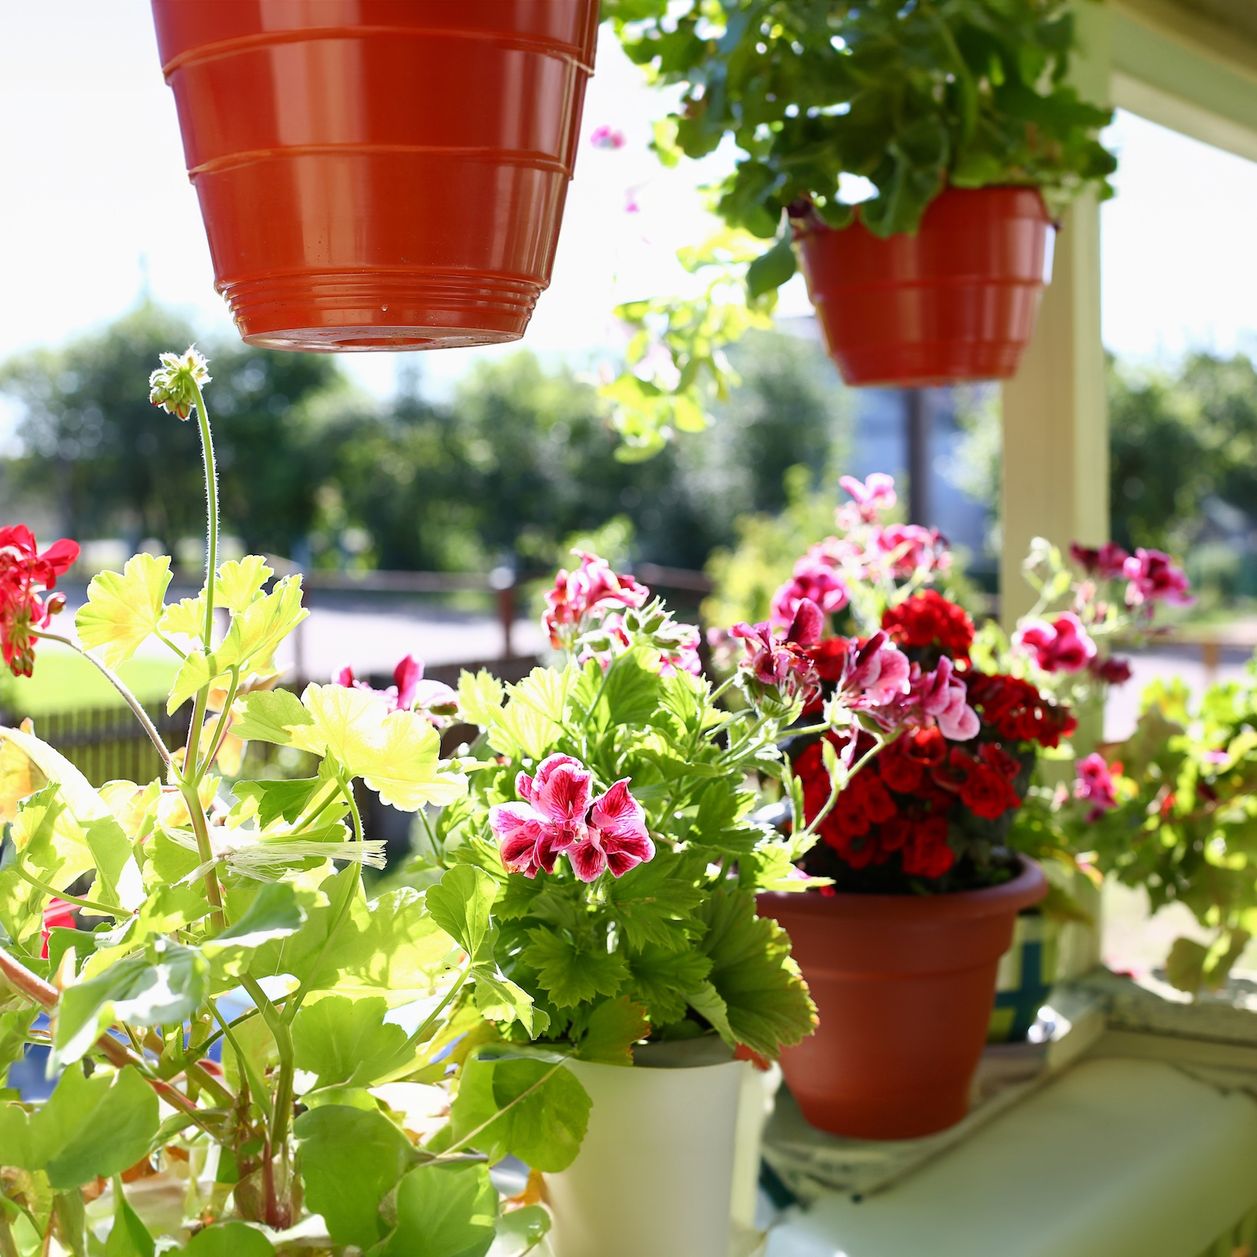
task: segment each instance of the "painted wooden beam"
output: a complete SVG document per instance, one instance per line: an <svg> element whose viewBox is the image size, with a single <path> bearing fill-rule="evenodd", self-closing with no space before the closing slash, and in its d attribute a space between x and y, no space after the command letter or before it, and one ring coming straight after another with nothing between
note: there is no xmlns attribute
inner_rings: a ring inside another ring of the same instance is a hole
<svg viewBox="0 0 1257 1257"><path fill-rule="evenodd" d="M1257 23L1231 27L1195 12L1174 0L1113 0L1112 97L1114 104L1183 134L1251 160L1257 160L1257 36Z"/></svg>
<svg viewBox="0 0 1257 1257"><path fill-rule="evenodd" d="M1035 334L1016 377L1002 389L1003 445L1001 500L1002 544L1000 579L1001 618L1009 628L1030 606L1033 599L1020 571L1031 540L1040 535L1063 547L1074 539L1093 544L1108 538L1108 426L1104 356L1100 322L1100 226L1098 202L1088 194L1072 207L1057 238L1052 281L1045 295ZM1075 81L1093 99L1104 101L1109 97L1112 11L1093 4L1081 4L1078 11L1083 52L1075 67Z"/></svg>

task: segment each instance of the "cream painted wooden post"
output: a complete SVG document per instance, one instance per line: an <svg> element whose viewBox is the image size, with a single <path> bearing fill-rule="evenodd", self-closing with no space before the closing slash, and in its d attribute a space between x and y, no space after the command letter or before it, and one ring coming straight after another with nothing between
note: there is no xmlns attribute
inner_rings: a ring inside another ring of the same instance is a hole
<svg viewBox="0 0 1257 1257"><path fill-rule="evenodd" d="M1009 629L1034 599L1020 567L1033 537L1042 536L1065 548L1074 539L1094 545L1109 538L1109 442L1104 350L1101 335L1100 225L1098 201L1089 194L1073 205L1057 237L1052 281L1044 297L1034 338L1015 378L1002 389L1003 445L1001 498L1002 550L1000 573L1000 616ZM1085 53L1075 64L1074 81L1091 100L1110 99L1112 14L1107 7L1083 1L1078 8L1079 31ZM1093 918L1093 924L1067 923L1061 927L1057 978L1066 980L1086 972L1101 962L1102 925L1099 894L1080 894ZM1080 728L1076 739L1084 749L1102 736L1102 715L1098 713ZM1089 889L1078 877L1075 893Z"/></svg>
<svg viewBox="0 0 1257 1257"><path fill-rule="evenodd" d="M1100 232L1098 203L1089 195L1072 207L1057 237L1053 279L1045 295L1035 334L1016 377L1003 388L1003 448L1001 498L1002 542L1000 600L1002 620L1009 628L1030 606L1033 598L1020 572L1031 539L1041 535L1064 547L1073 539L1093 544L1108 539L1108 430L1104 356L1100 324ZM1077 13L1084 54L1076 63L1074 78L1090 99L1109 100L1111 14L1106 7L1083 1Z"/></svg>

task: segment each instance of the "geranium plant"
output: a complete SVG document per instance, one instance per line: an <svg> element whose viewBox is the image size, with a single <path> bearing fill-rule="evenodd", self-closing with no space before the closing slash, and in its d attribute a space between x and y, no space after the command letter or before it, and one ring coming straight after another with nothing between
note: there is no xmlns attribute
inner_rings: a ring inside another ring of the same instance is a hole
<svg viewBox="0 0 1257 1257"><path fill-rule="evenodd" d="M836 510L837 532L811 545L772 599L772 619L784 624L804 598L819 604L843 633L884 634L912 661L911 687L926 718L910 725L830 809L820 827L825 842L804 861L808 871L833 877L848 889L952 888L981 884L1008 874L1014 850L1072 858L1088 844L1078 831L1041 823L1041 809L1031 809L1024 825L1019 813L1033 786L1035 764L1044 750L1057 755L1078 724L1071 707L1089 705L1130 676L1129 661L1112 651L1157 631L1156 616L1161 605L1190 602L1186 578L1169 557L1159 552L1072 546L1070 563L1048 542L1035 541L1024 571L1040 597L1009 638L992 622L977 628L966 610L939 590L954 572L951 549L937 530L894 522L895 486L890 476L874 475L864 482L842 478L849 500ZM823 745L810 741L793 752L809 820L825 807ZM820 645L815 655L823 677L838 675L847 648L841 639Z"/></svg>
<svg viewBox="0 0 1257 1257"><path fill-rule="evenodd" d="M559 658L506 690L488 675L463 676L460 714L479 728L469 794L443 809L432 832L434 854L416 857L416 877L444 864L490 877L498 889L492 952L500 971L531 995L533 1019L500 1024L497 1037L522 1042L530 1038L584 1060L628 1064L641 1043L719 1035L731 1049L771 1058L809 1033L814 1013L781 928L756 914L755 893L764 888L805 888L791 864L815 834L806 824L786 839L755 814L758 775L790 775L779 741L819 690L812 654L822 614L806 602L788 626L738 625L733 631L745 644L743 663L719 686L699 674L697 629L676 622L660 600L594 555L581 554L550 591L545 621ZM895 650L874 648L812 723L816 730L850 729L887 689L898 691L907 664ZM829 795L836 799L860 765L837 753L829 762ZM747 701L737 712L722 707L721 698L737 686ZM477 1006L494 1007L493 986L473 991Z"/></svg>
<svg viewBox="0 0 1257 1257"><path fill-rule="evenodd" d="M928 206L945 188L1038 187L1054 215L1086 187L1107 197L1116 161L1098 139L1112 112L1081 97L1068 76L1078 46L1075 7L1066 0L761 0L614 0L606 9L630 58L645 67L653 83L681 92L655 130L654 147L665 165L729 152L733 164L713 188L713 207L726 226L749 240L730 257L727 273L744 279L752 304L764 305L797 270L789 216L842 229L856 217L878 237L916 231ZM666 431L651 427L670 417L659 392L701 409L706 384L723 385L728 373L712 328L737 321L738 300L727 294L690 336L678 302L634 303L620 311L639 332L633 368L617 380L610 395L628 439L647 449L662 443ZM649 367L667 357L673 370Z"/></svg>
<svg viewBox="0 0 1257 1257"><path fill-rule="evenodd" d="M506 1025L535 1016L528 995L500 974L485 946L495 879L464 868L427 888L367 893L362 868L382 864L382 843L364 833L354 788L359 781L404 812L450 803L467 793L461 764L443 760L411 666L390 695L347 685L309 685L300 697L275 687L275 650L303 617L300 576L277 579L260 556L219 564L214 451L203 392L210 379L202 356L165 354L151 381L151 401L200 429L209 518L205 583L197 595L167 604L171 560L143 553L92 580L77 619L78 641L53 631L54 585L77 551L67 540L42 551L20 526L0 532L0 640L12 671L29 674L45 639L82 651L119 690L162 759L163 776L150 782L112 781L98 789L29 726L0 729L0 803L5 845L0 870L0 1076L32 1045L46 1048L54 1086L46 1102L30 1103L10 1091L0 1098L0 1255L267 1252L486 1253L500 1229L535 1241L545 1215L533 1208L503 1218L485 1161L544 1144L549 1164L562 1165L576 1151L589 1103L574 1080L536 1061L521 1062L469 1111L461 1100L450 1001L471 980L496 995L481 1011ZM172 657L171 712L191 708L186 744L168 748L114 669L150 643ZM220 763L229 740L293 745L313 758L315 769L303 780L225 780ZM541 1101L524 1136L512 1121L522 1095Z"/></svg>
<svg viewBox="0 0 1257 1257"><path fill-rule="evenodd" d="M1257 866L1252 839L1257 825L1257 666L1251 663L1243 680L1212 685L1197 702L1183 681L1154 681L1144 693L1138 724L1129 738L1080 759L1072 786L1056 790L1049 823L1069 825L1092 850L1097 868L1127 885L1146 889L1153 912L1176 902L1190 909L1204 937L1179 937L1170 948L1165 967L1169 982L1191 993L1222 987L1257 931Z"/></svg>

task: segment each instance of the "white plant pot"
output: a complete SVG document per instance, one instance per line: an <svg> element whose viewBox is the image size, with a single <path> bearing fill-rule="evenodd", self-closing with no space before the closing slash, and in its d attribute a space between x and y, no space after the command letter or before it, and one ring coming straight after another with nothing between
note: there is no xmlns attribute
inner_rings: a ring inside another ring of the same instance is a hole
<svg viewBox="0 0 1257 1257"><path fill-rule="evenodd" d="M554 1257L730 1257L733 1242L732 1203L739 1105L748 1064L730 1060L705 1040L680 1044L650 1045L637 1051L635 1066L623 1067L574 1061L568 1064L592 1099L588 1130L576 1160L568 1170L546 1177L553 1218L550 1242Z"/></svg>

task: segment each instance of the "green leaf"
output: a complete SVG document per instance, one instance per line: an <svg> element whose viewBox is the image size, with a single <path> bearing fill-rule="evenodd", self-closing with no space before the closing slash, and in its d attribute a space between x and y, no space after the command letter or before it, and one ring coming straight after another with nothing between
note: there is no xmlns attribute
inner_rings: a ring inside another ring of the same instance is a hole
<svg viewBox="0 0 1257 1257"><path fill-rule="evenodd" d="M535 1249L550 1231L551 1223L549 1212L539 1204L521 1207L504 1212L498 1222L497 1233L499 1240L508 1245L508 1252L519 1253L523 1257Z"/></svg>
<svg viewBox="0 0 1257 1257"><path fill-rule="evenodd" d="M476 1009L488 1020L506 1024L518 1021L531 1040L545 1032L550 1019L542 1010L536 1007L530 995L514 982L506 978L492 966L478 965L473 968Z"/></svg>
<svg viewBox="0 0 1257 1257"><path fill-rule="evenodd" d="M482 728L489 726L500 713L505 691L501 681L491 673L483 669L473 674L465 671L460 674L458 684L458 711L462 720Z"/></svg>
<svg viewBox="0 0 1257 1257"><path fill-rule="evenodd" d="M369 1085L401 1065L407 1035L401 1026L384 1021L389 1006L383 997L352 999L335 996L304 1004L292 1022L292 1035L297 1067L317 1075L319 1087L338 1085Z"/></svg>
<svg viewBox="0 0 1257 1257"><path fill-rule="evenodd" d="M273 1257L275 1249L260 1231L242 1222L229 1221L210 1226L198 1232L180 1252L186 1257Z"/></svg>
<svg viewBox="0 0 1257 1257"><path fill-rule="evenodd" d="M400 810L414 812L427 805L444 806L465 794L467 782L462 773L441 765L439 735L422 712L390 711L386 700L368 691L337 685L322 686L310 684L303 693L302 703L311 717L310 724L292 730L292 744L315 754L329 756L354 777L360 777L379 794L381 801Z"/></svg>
<svg viewBox="0 0 1257 1257"><path fill-rule="evenodd" d="M371 1256L375 1257L485 1257L493 1243L498 1215L498 1195L484 1166L473 1164L431 1164L414 1167L399 1183L396 1196L396 1227Z"/></svg>
<svg viewBox="0 0 1257 1257"><path fill-rule="evenodd" d="M562 671L537 667L525 679L509 688L509 700L488 728L488 741L492 749L510 758L540 760L548 754L562 734L568 696L582 673L578 665L570 665Z"/></svg>
<svg viewBox="0 0 1257 1257"><path fill-rule="evenodd" d="M777 239L769 250L754 260L747 269L747 287L751 298L757 298L780 287L795 274L797 266L796 257L790 236L786 234Z"/></svg>
<svg viewBox="0 0 1257 1257"><path fill-rule="evenodd" d="M681 950L652 945L629 958L631 974L630 990L633 998L646 1006L653 1024L666 1025L682 1019L696 992L702 989L711 971L712 964L709 958L690 948Z"/></svg>
<svg viewBox="0 0 1257 1257"><path fill-rule="evenodd" d="M277 882L260 885L247 910L225 930L205 940L202 946L206 956L215 957L225 953L253 949L273 940L286 937L296 932L305 921L305 913L298 899L296 889L291 882Z"/></svg>
<svg viewBox="0 0 1257 1257"><path fill-rule="evenodd" d="M234 613L242 612L261 596L263 588L273 574L273 570L260 555L248 555L241 559L227 562L220 566L215 584L215 603Z"/></svg>
<svg viewBox="0 0 1257 1257"><path fill-rule="evenodd" d="M101 1249L102 1257L154 1257L155 1243L152 1236L143 1222L128 1202L124 1192L118 1190L114 1195L114 1208L112 1228Z"/></svg>
<svg viewBox="0 0 1257 1257"><path fill-rule="evenodd" d="M674 950L686 948L690 937L704 928L694 917L694 911L705 896L699 882L708 857L696 850L676 856L665 855L633 869L630 874L610 882L606 891L609 905L629 947L640 950L651 945Z"/></svg>
<svg viewBox="0 0 1257 1257"><path fill-rule="evenodd" d="M88 586L86 603L77 613L75 621L80 640L87 649L104 647L103 661L113 669L133 656L138 648L155 632L162 617L164 595L171 579L169 557L140 554L127 561L123 573L105 572L95 576Z"/></svg>
<svg viewBox="0 0 1257 1257"><path fill-rule="evenodd" d="M773 1060L782 1048L800 1042L815 1026L815 1009L790 954L789 936L773 920L756 916L754 897L742 889L713 892L698 912L708 922L708 931L701 948L711 961L710 983L725 1005L735 1046L742 1045Z"/></svg>
<svg viewBox="0 0 1257 1257"><path fill-rule="evenodd" d="M306 922L295 934L266 945L250 955L247 970L255 979L287 973L308 984L312 991L328 990L345 995L385 996L393 1006L431 995L448 975L452 949L448 937L424 910L422 895L412 888L398 888L368 903L361 893L358 869L350 867L325 880L320 889L331 901L309 909ZM340 904L347 885L353 897L347 917L332 938L330 932L337 918L334 906Z"/></svg>
<svg viewBox="0 0 1257 1257"><path fill-rule="evenodd" d="M174 635L192 639L200 643L203 639L206 614L206 600L203 592L195 597L186 597L166 607L158 624L159 631L166 635Z"/></svg>
<svg viewBox="0 0 1257 1257"><path fill-rule="evenodd" d="M324 1217L330 1238L337 1246L354 1245L366 1251L386 1233L379 1206L414 1160L416 1155L405 1136L382 1113L341 1106L329 1106L312 1109L297 1118L293 1131L299 1143L299 1168L306 1191L306 1207Z"/></svg>
<svg viewBox="0 0 1257 1257"><path fill-rule="evenodd" d="M312 717L295 695L285 690L250 692L236 707L241 713L233 723L232 732L244 741L257 741L283 746L291 744L293 731L312 724Z"/></svg>
<svg viewBox="0 0 1257 1257"><path fill-rule="evenodd" d="M492 958L492 944L494 936L490 921L490 912L498 892L497 883L484 871L468 865L459 865L446 871L439 882L426 891L426 908L436 923L464 949L473 963Z"/></svg>
<svg viewBox="0 0 1257 1257"><path fill-rule="evenodd" d="M132 1066L111 1074L101 1071L88 1078L77 1068L66 1069L48 1101L30 1116L25 1136L3 1140L5 1162L31 1170L43 1170L56 1191L72 1190L101 1177L108 1177L128 1169L149 1152L160 1122L157 1097ZM18 1109L0 1110L0 1132L10 1136L17 1133L13 1115ZM10 1129L5 1130L3 1119L8 1119Z"/></svg>
<svg viewBox="0 0 1257 1257"><path fill-rule="evenodd" d="M209 995L209 963L200 952L162 938L151 944L148 954L135 954L120 961L95 978L74 983L63 992L55 1025L52 1067L63 1068L83 1058L107 1027L120 1020L141 1027L172 1025L184 1021L199 1010Z"/></svg>
<svg viewBox="0 0 1257 1257"><path fill-rule="evenodd" d="M257 799L257 821L264 827L280 820L295 822L303 813L318 791L328 784L325 778L316 777L291 780L265 780L236 782L231 789L238 800Z"/></svg>
<svg viewBox="0 0 1257 1257"><path fill-rule="evenodd" d="M533 1168L549 1174L567 1168L574 1160L586 1131L591 1102L573 1073L562 1064L529 1058L484 1059L475 1057L466 1063L450 1115L451 1135L456 1143L471 1136L472 1146L494 1163L508 1156L517 1157Z"/></svg>
<svg viewBox="0 0 1257 1257"><path fill-rule="evenodd" d="M630 1066L633 1062L632 1045L647 1036L652 1024L643 1006L624 997L598 1004L589 1016L584 1033L580 1038L575 1055L582 1060L608 1064Z"/></svg>
<svg viewBox="0 0 1257 1257"><path fill-rule="evenodd" d="M523 962L538 972L540 984L551 1001L559 1008L572 1007L601 996L613 997L619 993L628 979L628 966L622 956L604 951L583 950L566 938L544 927L537 927L528 931L528 942L522 954Z"/></svg>

